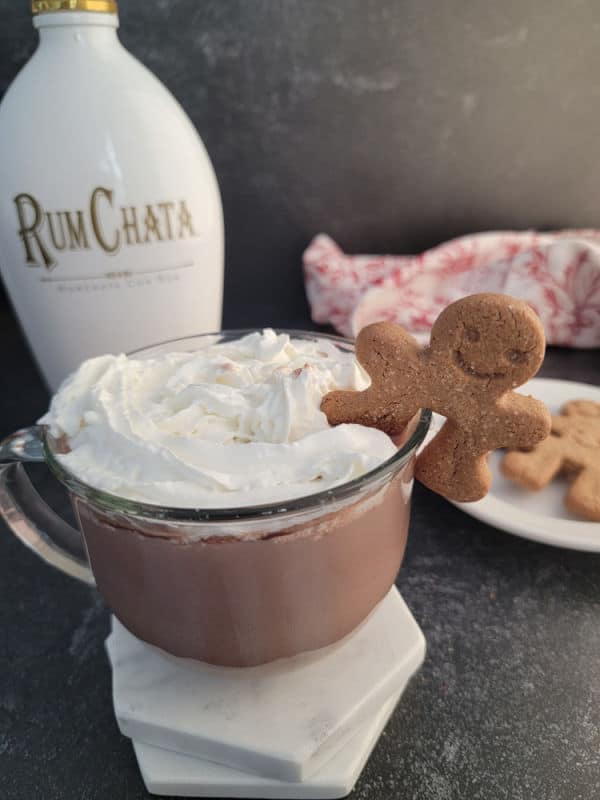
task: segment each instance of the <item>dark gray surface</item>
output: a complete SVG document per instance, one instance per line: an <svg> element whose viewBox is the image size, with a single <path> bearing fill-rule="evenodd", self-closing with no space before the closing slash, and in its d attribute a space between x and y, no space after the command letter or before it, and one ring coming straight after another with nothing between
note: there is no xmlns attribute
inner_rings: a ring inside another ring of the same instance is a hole
<svg viewBox="0 0 600 800"><path fill-rule="evenodd" d="M415 493L408 551L397 583L427 637L428 653L424 667L411 683L355 790L354 800L597 800L600 793L600 556L564 551L524 541L481 524L417 485ZM146 797L129 742L119 735L111 710L110 675L102 644L108 628L108 614L95 592L46 567L0 525L0 799L5 800L135 800ZM0 311L0 328L5 374L11 376L10 388L0 393L0 437L34 420L45 408L47 398L11 317ZM542 374L600 383L599 351L552 350L548 355ZM55 507L66 509L65 498L48 478L40 482Z"/></svg>
<svg viewBox="0 0 600 800"><path fill-rule="evenodd" d="M122 0L122 41L173 90L198 127L212 157L222 189L228 234L225 324L262 324L269 314L275 323L305 314L298 260L310 237L324 229L350 250L413 252L454 235L489 228L597 225L598 217L600 102L600 4L592 0L321 0ZM0 94L30 53L35 43L25 0L0 0Z"/></svg>

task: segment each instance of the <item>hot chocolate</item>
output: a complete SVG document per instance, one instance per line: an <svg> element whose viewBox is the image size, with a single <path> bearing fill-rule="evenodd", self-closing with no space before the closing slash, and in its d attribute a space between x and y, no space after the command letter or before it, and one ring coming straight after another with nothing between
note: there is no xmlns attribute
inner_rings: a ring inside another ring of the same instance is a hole
<svg viewBox="0 0 600 800"><path fill-rule="evenodd" d="M396 442L380 431L355 424L331 428L319 407L324 394L336 388L363 389L369 381L356 362L350 345L340 340L263 332L241 337L227 334L172 343L129 356L108 356L88 361L61 386L45 419L49 466L71 490L94 577L101 593L120 621L139 637L174 654L227 666L251 666L328 645L352 631L387 593L399 569L406 542L415 451L427 430L427 413L416 417Z"/></svg>
<svg viewBox="0 0 600 800"><path fill-rule="evenodd" d="M228 666L251 666L328 645L352 631L386 595L399 570L407 539L412 465L407 465L389 484L364 499L303 523L299 522L272 534L243 536L244 523L238 523L238 535L203 537L196 526L181 526L178 530L110 518L79 499L75 501L78 517L85 536L90 562L100 592L123 624L138 637L177 655Z"/></svg>

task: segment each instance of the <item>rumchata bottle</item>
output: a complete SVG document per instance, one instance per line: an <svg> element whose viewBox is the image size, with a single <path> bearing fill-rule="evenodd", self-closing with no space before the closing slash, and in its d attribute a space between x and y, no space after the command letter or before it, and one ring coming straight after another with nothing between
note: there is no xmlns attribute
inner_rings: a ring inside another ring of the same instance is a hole
<svg viewBox="0 0 600 800"><path fill-rule="evenodd" d="M168 90L122 46L117 37L118 18L115 0L33 0L32 9L40 38L37 50L5 94L0 109L0 271L12 303L38 364L52 391L84 358L103 353L128 351L157 342L220 329L223 277L223 226L221 202L213 168L194 126Z"/></svg>

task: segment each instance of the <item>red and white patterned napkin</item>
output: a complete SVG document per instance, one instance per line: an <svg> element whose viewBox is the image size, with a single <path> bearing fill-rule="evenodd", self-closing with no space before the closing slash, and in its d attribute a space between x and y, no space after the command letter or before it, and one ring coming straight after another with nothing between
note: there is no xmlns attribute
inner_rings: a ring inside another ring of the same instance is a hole
<svg viewBox="0 0 600 800"><path fill-rule="evenodd" d="M386 320L397 322L422 340L426 340L433 323L443 308L460 297L477 292L497 292L509 294L526 300L541 317L549 344L586 348L600 346L600 230L567 230L550 233L522 232L489 232L457 238L416 256L393 256L347 255L326 235L318 235L305 251L303 258L306 289L313 320L319 323L330 323L345 336L355 336L362 327L375 321Z"/></svg>

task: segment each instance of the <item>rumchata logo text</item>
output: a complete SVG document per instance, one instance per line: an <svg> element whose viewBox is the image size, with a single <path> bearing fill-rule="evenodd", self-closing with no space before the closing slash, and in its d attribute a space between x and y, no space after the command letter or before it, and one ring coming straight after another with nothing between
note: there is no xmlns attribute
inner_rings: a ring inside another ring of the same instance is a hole
<svg viewBox="0 0 600 800"><path fill-rule="evenodd" d="M46 211L38 200L30 194L21 193L14 197L19 226L18 234L22 242L27 265L52 270L58 265L58 254L63 251L89 250L97 247L108 254L114 254L123 246L131 246L186 238L195 236L191 214L184 200L160 202L143 206L122 206L114 209L112 188L96 187L91 193L87 209L71 211Z"/></svg>

